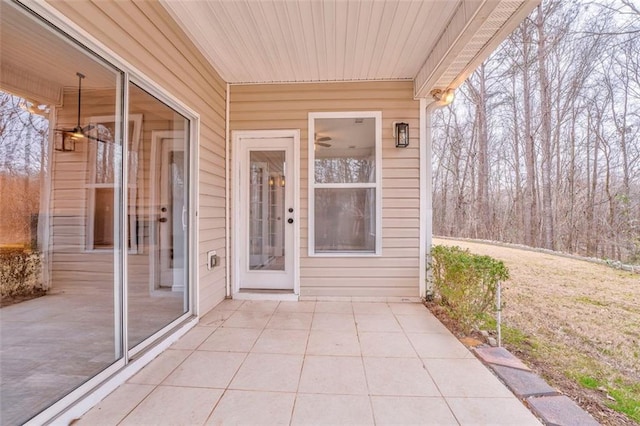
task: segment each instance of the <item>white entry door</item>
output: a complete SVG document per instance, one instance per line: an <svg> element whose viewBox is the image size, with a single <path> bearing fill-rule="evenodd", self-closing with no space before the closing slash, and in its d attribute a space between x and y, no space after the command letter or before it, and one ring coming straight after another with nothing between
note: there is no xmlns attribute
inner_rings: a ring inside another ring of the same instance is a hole
<svg viewBox="0 0 640 426"><path fill-rule="evenodd" d="M257 138L256 137L238 138L236 146L238 178L236 215L238 227L236 251L239 289L253 289L294 290L295 275L294 270L294 231L297 227L295 205L295 187L296 171L294 167L294 139L283 137Z"/></svg>

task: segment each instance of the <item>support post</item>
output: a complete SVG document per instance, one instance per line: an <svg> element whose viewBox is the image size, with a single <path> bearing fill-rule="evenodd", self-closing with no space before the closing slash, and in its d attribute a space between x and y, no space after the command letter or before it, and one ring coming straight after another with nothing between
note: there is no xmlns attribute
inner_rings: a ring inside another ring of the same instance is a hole
<svg viewBox="0 0 640 426"><path fill-rule="evenodd" d="M502 282L498 281L497 286L497 337L498 347L501 347L501 292L501 283Z"/></svg>

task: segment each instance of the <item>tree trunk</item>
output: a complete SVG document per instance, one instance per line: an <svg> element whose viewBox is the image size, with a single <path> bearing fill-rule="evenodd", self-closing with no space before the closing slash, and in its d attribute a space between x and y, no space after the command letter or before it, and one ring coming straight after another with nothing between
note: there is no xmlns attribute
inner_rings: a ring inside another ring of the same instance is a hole
<svg viewBox="0 0 640 426"><path fill-rule="evenodd" d="M551 177L552 165L551 128L551 103L549 89L550 84L547 72L547 66L545 58L546 54L546 37L544 29L544 19L542 6L538 6L536 21L537 35L538 35L537 58L539 79L541 110L541 126L542 168L542 212L543 234L543 244L545 248L554 250L554 230L552 200L552 175Z"/></svg>
<svg viewBox="0 0 640 426"><path fill-rule="evenodd" d="M487 106L485 64L479 67L477 74L478 78L477 98L476 103L477 113L476 117L477 121L477 139L478 143L477 148L478 168L477 191L476 195L477 205L477 237L485 239L489 237L491 227L488 202L489 192L488 134L487 123Z"/></svg>
<svg viewBox="0 0 640 426"><path fill-rule="evenodd" d="M535 227L537 207L535 181L536 183L535 160L535 146L532 131L531 90L530 76L531 68L529 53L529 49L530 37L528 31L528 22L522 24L523 40L523 66L522 70L523 84L524 138L525 150L526 184L524 201L523 218L524 244L530 246L535 246L536 242L535 233Z"/></svg>

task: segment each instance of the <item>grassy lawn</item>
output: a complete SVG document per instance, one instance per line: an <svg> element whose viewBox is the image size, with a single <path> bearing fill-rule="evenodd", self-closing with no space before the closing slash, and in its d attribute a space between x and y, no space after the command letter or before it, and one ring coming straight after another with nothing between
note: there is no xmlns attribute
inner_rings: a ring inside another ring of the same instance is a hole
<svg viewBox="0 0 640 426"><path fill-rule="evenodd" d="M519 356L554 386L573 398L599 421L606 425L640 424L640 275L613 269L607 266L569 258L520 249L474 242L434 239L434 244L456 245L468 249L473 253L491 256L505 262L510 271L511 278L503 287L503 341L506 347Z"/></svg>

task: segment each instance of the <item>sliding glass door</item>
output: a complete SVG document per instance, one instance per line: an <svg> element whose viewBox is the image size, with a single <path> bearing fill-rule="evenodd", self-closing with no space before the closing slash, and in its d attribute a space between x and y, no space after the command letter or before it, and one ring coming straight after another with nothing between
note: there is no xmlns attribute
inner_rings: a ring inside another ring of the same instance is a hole
<svg viewBox="0 0 640 426"><path fill-rule="evenodd" d="M191 220L190 199L190 120L139 77L113 65L16 3L1 1L0 6L0 39L2 51L2 72L0 76L0 291L2 303L0 307L0 417L5 425L22 424L47 409L54 413L126 365L131 355L156 342L161 335L191 314L192 293L189 280Z"/></svg>

